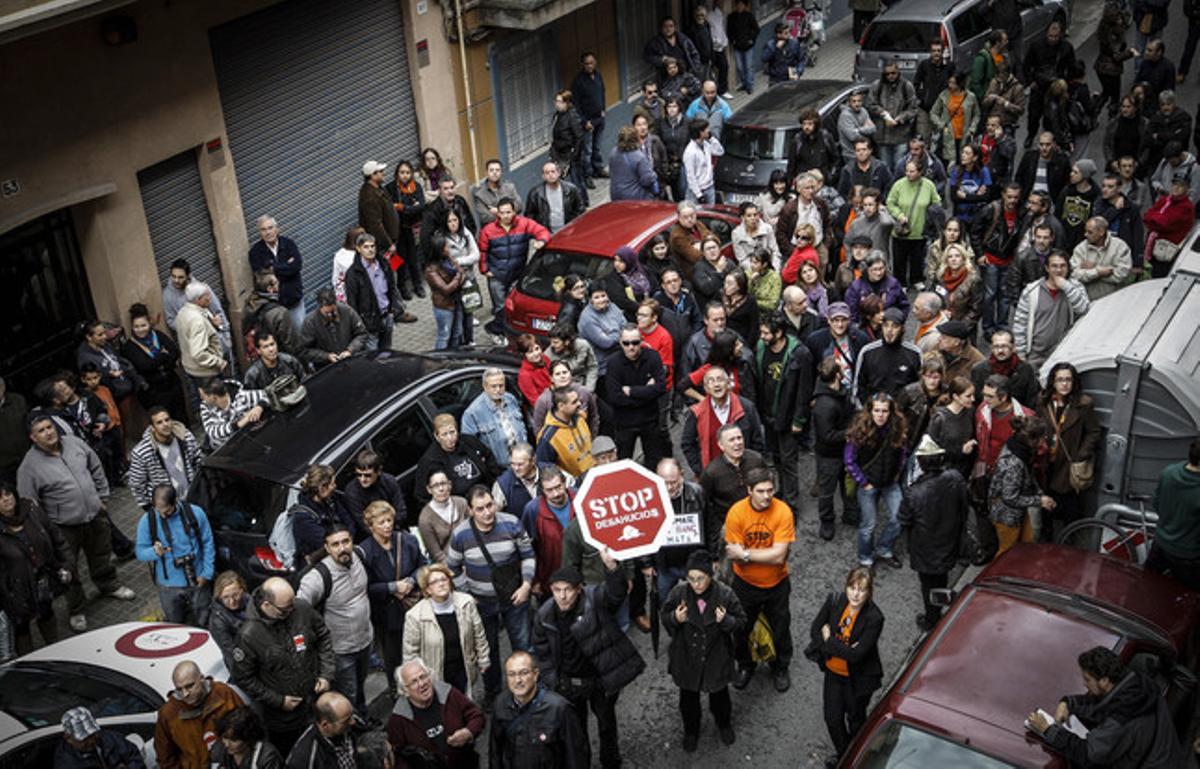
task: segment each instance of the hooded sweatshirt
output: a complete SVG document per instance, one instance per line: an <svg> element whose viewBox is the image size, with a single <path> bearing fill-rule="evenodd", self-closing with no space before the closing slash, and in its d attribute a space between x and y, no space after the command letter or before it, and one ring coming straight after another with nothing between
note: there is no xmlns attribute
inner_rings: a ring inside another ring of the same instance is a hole
<svg viewBox="0 0 1200 769"><path fill-rule="evenodd" d="M1159 522L1155 537L1155 543L1172 556L1183 559L1200 559L1200 473L1188 469L1186 463L1181 462L1166 467L1160 475L1153 508L1159 513Z"/></svg>

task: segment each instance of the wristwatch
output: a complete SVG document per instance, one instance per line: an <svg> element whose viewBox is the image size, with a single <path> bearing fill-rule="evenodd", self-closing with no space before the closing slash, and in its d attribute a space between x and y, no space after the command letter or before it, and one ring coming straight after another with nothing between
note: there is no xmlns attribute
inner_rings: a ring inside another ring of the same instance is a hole
<svg viewBox="0 0 1200 769"><path fill-rule="evenodd" d="M741 559L744 564L749 564L751 560L750 557L750 551L746 548L743 553L742 559Z"/></svg>

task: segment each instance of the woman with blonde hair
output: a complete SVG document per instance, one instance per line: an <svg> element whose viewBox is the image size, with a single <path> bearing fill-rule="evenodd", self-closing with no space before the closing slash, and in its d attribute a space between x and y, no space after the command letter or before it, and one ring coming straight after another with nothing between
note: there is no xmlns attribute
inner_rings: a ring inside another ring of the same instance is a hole
<svg viewBox="0 0 1200 769"><path fill-rule="evenodd" d="M927 285L927 289L935 292L941 297L952 319L965 321L974 329L982 317L982 303L983 295L982 280L975 262L969 255L969 249L962 244L952 243L947 246L942 256L942 267L935 277Z"/></svg>
<svg viewBox="0 0 1200 769"><path fill-rule="evenodd" d="M362 558L368 579L368 595L371 606L371 619L380 653L387 671L393 671L402 663L402 636L406 611L420 598L415 572L426 563L416 538L411 534L395 527L396 511L387 501L377 500L370 503L363 512L364 523L371 535L362 542ZM389 692L395 695L395 676L388 675Z"/></svg>
<svg viewBox="0 0 1200 769"><path fill-rule="evenodd" d="M212 594L213 598L207 625L211 636L221 650L227 670L233 670L233 652L238 632L245 619L245 609L249 602L246 583L238 573L228 569L214 577Z"/></svg>
<svg viewBox="0 0 1200 769"><path fill-rule="evenodd" d="M946 222L939 238L930 243L927 253L926 262L925 282L928 287L936 285L939 277L945 268L944 253L950 245L955 244L964 249L964 254L969 261L975 262L975 254L969 238L960 221L950 217Z"/></svg>
<svg viewBox="0 0 1200 769"><path fill-rule="evenodd" d="M451 684L470 697L471 686L489 665L489 646L475 601L468 593L454 591L452 573L446 565L438 563L422 568L416 576L423 598L408 611L404 621L403 640L403 662L419 657L427 664L433 677Z"/></svg>

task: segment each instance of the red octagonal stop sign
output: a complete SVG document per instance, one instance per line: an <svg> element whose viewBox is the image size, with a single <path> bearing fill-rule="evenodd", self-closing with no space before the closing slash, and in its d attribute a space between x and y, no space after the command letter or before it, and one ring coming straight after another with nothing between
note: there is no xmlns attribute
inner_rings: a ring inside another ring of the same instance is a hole
<svg viewBox="0 0 1200 769"><path fill-rule="evenodd" d="M665 483L659 476L630 460L619 461L590 469L574 500L575 512L579 517L584 541L598 549L608 547L618 559L635 558L657 552L666 536L674 517L673 510Z"/></svg>

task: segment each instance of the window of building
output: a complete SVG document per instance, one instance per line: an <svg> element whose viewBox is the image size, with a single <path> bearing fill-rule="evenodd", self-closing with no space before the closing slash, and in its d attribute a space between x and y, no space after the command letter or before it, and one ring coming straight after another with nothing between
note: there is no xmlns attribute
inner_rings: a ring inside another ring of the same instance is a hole
<svg viewBox="0 0 1200 769"><path fill-rule="evenodd" d="M507 165L511 167L525 159L543 151L549 143L554 109L554 96L558 86L556 49L552 37L544 33L530 33L516 36L512 42L499 45L492 52L492 70L498 96L497 105L500 114Z"/></svg>

